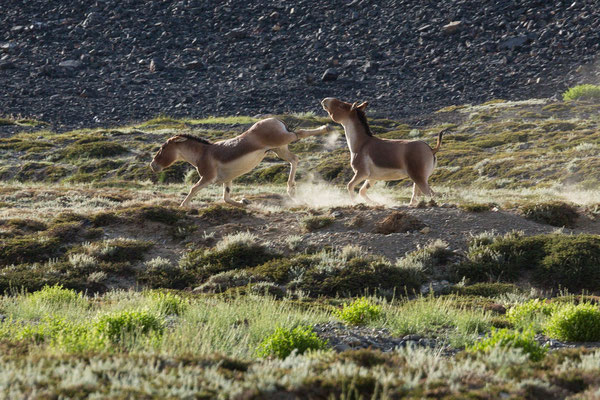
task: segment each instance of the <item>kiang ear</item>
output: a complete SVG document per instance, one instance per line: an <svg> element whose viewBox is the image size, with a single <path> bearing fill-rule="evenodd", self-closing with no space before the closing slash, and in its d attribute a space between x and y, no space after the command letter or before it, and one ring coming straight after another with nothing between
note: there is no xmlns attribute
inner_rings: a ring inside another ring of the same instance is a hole
<svg viewBox="0 0 600 400"><path fill-rule="evenodd" d="M354 108L359 109L361 109L359 110L364 111L368 105L368 102L364 101L366 102L363 102L359 105Z"/></svg>
<svg viewBox="0 0 600 400"><path fill-rule="evenodd" d="M352 111L356 110L359 105L359 103L358 102L354 102L351 107L350 111Z"/></svg>
<svg viewBox="0 0 600 400"><path fill-rule="evenodd" d="M175 143L179 142L183 142L189 139L185 138L186 137L176 137L172 139L172 142L176 142Z"/></svg>

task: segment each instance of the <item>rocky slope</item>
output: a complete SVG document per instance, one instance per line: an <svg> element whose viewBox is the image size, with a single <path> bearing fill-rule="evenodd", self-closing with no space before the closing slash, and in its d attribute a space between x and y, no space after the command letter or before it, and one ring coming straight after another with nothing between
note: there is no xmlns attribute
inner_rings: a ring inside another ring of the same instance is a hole
<svg viewBox="0 0 600 400"><path fill-rule="evenodd" d="M0 113L5 115L35 117L61 127L108 125L150 117L162 113L178 116L203 116L211 114L249 114L318 111L318 100L329 95L351 100L369 100L379 115L393 117L417 117L444 106L499 98L516 99L554 96L576 82L598 82L600 72L593 64L600 47L600 17L595 0L558 2L489 0L477 3L464 0L439 2L414 0L295 1L201 1L83 0L59 2L6 0L0 15Z"/></svg>

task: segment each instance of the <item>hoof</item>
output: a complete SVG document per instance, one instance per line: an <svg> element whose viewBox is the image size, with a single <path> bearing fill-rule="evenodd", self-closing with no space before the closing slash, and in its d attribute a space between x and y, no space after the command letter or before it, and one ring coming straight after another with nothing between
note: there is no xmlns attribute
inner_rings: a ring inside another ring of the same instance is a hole
<svg viewBox="0 0 600 400"><path fill-rule="evenodd" d="M247 205L251 204L251 203L248 199L244 198L242 198L241 201L242 204Z"/></svg>

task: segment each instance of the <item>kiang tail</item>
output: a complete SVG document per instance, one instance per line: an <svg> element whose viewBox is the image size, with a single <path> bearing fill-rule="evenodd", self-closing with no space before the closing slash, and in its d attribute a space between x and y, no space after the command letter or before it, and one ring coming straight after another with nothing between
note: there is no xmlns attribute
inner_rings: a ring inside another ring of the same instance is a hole
<svg viewBox="0 0 600 400"><path fill-rule="evenodd" d="M432 149L432 153L435 155L440 149L441 147L443 134L449 130L447 129L446 129L439 132L436 146Z"/></svg>

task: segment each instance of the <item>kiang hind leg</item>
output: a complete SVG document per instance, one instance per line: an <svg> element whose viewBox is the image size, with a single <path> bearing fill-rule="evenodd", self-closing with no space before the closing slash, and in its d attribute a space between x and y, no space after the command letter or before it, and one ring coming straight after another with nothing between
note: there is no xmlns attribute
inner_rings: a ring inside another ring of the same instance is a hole
<svg viewBox="0 0 600 400"><path fill-rule="evenodd" d="M290 162L290 171L287 183L287 192L290 198L294 199L296 192L296 183L295 178L298 162L298 157L290 151L287 145L272 149L275 154L285 161Z"/></svg>
<svg viewBox="0 0 600 400"><path fill-rule="evenodd" d="M228 181L223 183L223 200L228 204L238 207L243 207L251 203L251 202L244 198L240 201L236 201L232 199L231 199L230 195L231 189L231 181Z"/></svg>

